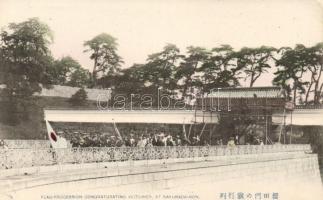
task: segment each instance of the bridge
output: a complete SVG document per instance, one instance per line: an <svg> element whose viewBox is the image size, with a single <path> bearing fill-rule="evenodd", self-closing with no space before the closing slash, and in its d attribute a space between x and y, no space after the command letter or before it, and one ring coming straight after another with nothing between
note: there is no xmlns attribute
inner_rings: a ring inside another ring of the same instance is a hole
<svg viewBox="0 0 323 200"><path fill-rule="evenodd" d="M311 126L323 126L323 108L305 108L301 109L295 109L294 111L290 111L285 114L281 113L275 113L273 116L273 123L281 124L285 117L285 121L287 125L294 124L292 125Z"/></svg>
<svg viewBox="0 0 323 200"><path fill-rule="evenodd" d="M209 123L216 124L219 120L219 112L213 112L197 110L75 110L45 109L44 112L46 120L60 122L78 122L111 123L115 122L118 123L157 123L178 124ZM284 114L282 111L274 113L272 117L273 123L278 124L282 124L284 119L286 124L309 126L323 126L323 108L299 108L291 112L289 111Z"/></svg>
<svg viewBox="0 0 323 200"><path fill-rule="evenodd" d="M153 123L176 124L191 124L196 122L199 123L218 123L218 117L216 113L198 111L194 110L64 110L44 109L45 120L59 122L81 122L104 123Z"/></svg>

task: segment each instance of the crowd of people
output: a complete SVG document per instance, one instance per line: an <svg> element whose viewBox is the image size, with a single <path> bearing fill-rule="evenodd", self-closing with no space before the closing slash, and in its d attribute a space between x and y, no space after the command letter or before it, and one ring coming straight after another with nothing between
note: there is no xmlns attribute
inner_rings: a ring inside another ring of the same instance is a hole
<svg viewBox="0 0 323 200"><path fill-rule="evenodd" d="M162 132L158 133L150 134L143 134L139 135L135 133L130 133L129 136L125 136L122 138L121 136L111 135L96 133L80 133L76 132L73 134L66 134L62 131L58 132L58 134L64 137L65 136L69 140L71 147L140 147L167 146L208 146L211 144L205 139L201 140L199 136L194 136L189 140L183 137L178 134L174 136L170 134ZM223 145L232 146L239 145L239 137L230 137L227 142L223 142L221 138L217 139L213 145ZM260 145L264 145L263 141L257 137L253 143L247 143L245 144ZM4 142L6 141L0 139L0 149L8 149L8 145Z"/></svg>
<svg viewBox="0 0 323 200"><path fill-rule="evenodd" d="M145 134L137 135L134 133L129 134L129 136L119 137L115 135L106 135L92 134L88 135L84 134L75 135L69 140L73 147L141 147L164 146L207 146L211 145L210 142L205 139L201 139L198 135L193 137L189 140L179 135L179 134L174 136L170 134L166 134L162 132L155 134ZM240 145L238 137L229 137L225 143L221 138L217 139L213 145L224 145L231 146ZM244 144L248 145L264 145L264 143L261 139L257 138L252 142L250 143L248 142Z"/></svg>
<svg viewBox="0 0 323 200"><path fill-rule="evenodd" d="M115 124L113 127L102 124L80 124L77 126L74 124L65 123L55 124L54 122L54 130L57 130L58 135L61 136L69 141L72 147L139 147L162 146L196 146L219 145L226 145L230 146L237 145L259 145L263 144L263 141L259 134L258 135L253 133L247 134L230 133L223 135L215 134L202 134L198 131L190 129L186 132L184 127L180 126L147 125L143 126L144 125L123 124L118 127Z"/></svg>
<svg viewBox="0 0 323 200"><path fill-rule="evenodd" d="M61 136L67 139L70 143L72 147L140 147L163 146L197 146L220 145L226 145L230 146L239 145L260 145L264 144L262 139L253 135L231 135L227 138L223 138L219 135L211 138L205 135L201 137L200 135L193 132L190 134L185 134L179 129L171 129L169 130L161 128L155 128L148 127L140 128L120 127L120 132L117 130L84 131L81 129L70 129L68 127L57 132Z"/></svg>
<svg viewBox="0 0 323 200"><path fill-rule="evenodd" d="M182 137L179 135L175 135L167 134L163 132L152 134L143 134L139 135L131 132L128 136L120 137L122 136L112 135L86 134L80 134L72 136L70 140L72 147L142 147L163 146L196 146L209 145L205 140L203 141L200 140L199 136L192 137L191 141Z"/></svg>

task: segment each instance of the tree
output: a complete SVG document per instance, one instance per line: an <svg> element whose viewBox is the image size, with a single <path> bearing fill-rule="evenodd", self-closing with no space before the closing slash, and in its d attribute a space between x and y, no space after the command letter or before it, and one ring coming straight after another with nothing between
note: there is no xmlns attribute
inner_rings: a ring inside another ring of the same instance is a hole
<svg viewBox="0 0 323 200"><path fill-rule="evenodd" d="M106 88L114 88L115 91L119 94L125 94L129 96L131 94L142 94L146 92L147 92L146 89L144 75L145 72L144 69L145 66L142 64L134 64L134 65L128 68L121 70L119 74L112 75L103 77L99 80L99 84Z"/></svg>
<svg viewBox="0 0 323 200"><path fill-rule="evenodd" d="M323 43L319 43L314 46L308 49L307 57L307 61L309 64L308 69L311 73L311 79L310 83L306 97L308 98L308 94L311 90L311 86L314 85L314 94L313 101L316 105L320 103L320 100L322 96L323 82L322 71L323 73ZM307 102L307 98L306 99L306 104Z"/></svg>
<svg viewBox="0 0 323 200"><path fill-rule="evenodd" d="M245 47L235 54L235 55L237 59L237 68L241 70L246 74L246 78L244 79L250 78L250 82L249 87L253 87L253 86L256 81L263 73L264 73L269 71L266 70L272 67L268 64L268 61L272 58L272 54L275 50L274 48L265 46L262 46L258 48L251 48Z"/></svg>
<svg viewBox="0 0 323 200"><path fill-rule="evenodd" d="M116 38L115 38L108 34L104 33L101 34L96 36L92 39L88 41L84 42L84 46L88 48L84 51L87 52L91 52L91 56L90 57L94 62L94 64L92 72L92 80L95 87L97 84L98 73L101 72L106 75L110 75L115 73L119 71L121 63L123 63L122 59L117 53L117 45Z"/></svg>
<svg viewBox="0 0 323 200"><path fill-rule="evenodd" d="M149 55L147 60L148 62L149 63L145 64L144 71L144 77L147 84L150 84L156 87L163 88L163 92L168 91L175 89L176 84L176 80L174 79L176 64L178 63L179 59L183 57L180 53L180 52L179 48L175 45L171 44L167 44L163 49L163 51Z"/></svg>
<svg viewBox="0 0 323 200"><path fill-rule="evenodd" d="M65 85L75 87L84 87L89 85L90 81L90 75L89 71L83 68L82 67L78 62L71 57L69 55L58 60L55 60L52 66L49 68L48 72L50 76L52 84Z"/></svg>
<svg viewBox="0 0 323 200"><path fill-rule="evenodd" d="M209 91L214 88L235 86L239 85L239 72L236 68L236 63L234 55L234 52L232 47L228 45L222 45L212 49L212 56L200 67L199 71L203 72L202 78L203 80L203 91L205 92Z"/></svg>
<svg viewBox="0 0 323 200"><path fill-rule="evenodd" d="M0 49L0 71L3 76L1 77L1 81L5 86L1 94L4 100L8 104L5 108L9 109L5 111L8 118L8 123L17 123L19 119L18 113L24 113L24 117L28 117L25 111L27 104L32 103L32 95L36 92L41 92L41 84L45 85L50 83L47 78L46 73L46 66L50 65L52 58L48 47L53 39L52 33L49 27L45 24L41 22L36 18L32 18L28 20L20 23L10 23L7 28L2 31L0 35L1 40Z"/></svg>
<svg viewBox="0 0 323 200"><path fill-rule="evenodd" d="M90 73L87 69L81 68L79 68L74 71L73 71L69 77L69 81L66 84L66 85L74 87L86 87L91 85L92 83L90 77Z"/></svg>
<svg viewBox="0 0 323 200"><path fill-rule="evenodd" d="M302 45L297 45L294 49L287 47L280 48L277 52L281 54L281 57L276 61L276 65L278 70L274 73L275 77L273 81L274 84L280 86L288 91L292 91L292 98L294 103L296 103L297 94L298 90L301 93L305 93L305 84L309 84L301 79L306 71L307 65L308 65L305 51L305 47Z"/></svg>
<svg viewBox="0 0 323 200"><path fill-rule="evenodd" d="M296 100L297 94L301 95L305 94L305 98L304 103L307 104L313 103L314 104L319 104L323 87L323 80L322 76L323 66L323 43L318 43L317 45L310 47L306 47L300 44L297 44L294 49L287 47L279 49L280 59L277 59L276 63L278 70L275 74L276 76L274 80L274 83L282 86L289 87L293 94L294 103ZM310 100L310 96L314 97Z"/></svg>
<svg viewBox="0 0 323 200"><path fill-rule="evenodd" d="M200 81L198 81L199 76L194 76L198 70L209 58L211 54L211 52L201 47L197 47L189 46L187 51L188 55L184 58L180 65L177 69L175 76L175 78L177 78L179 82L178 83L179 87L182 91L182 97L189 96L188 91L189 89L193 89L194 87L198 88L202 88L201 87Z"/></svg>
<svg viewBox="0 0 323 200"><path fill-rule="evenodd" d="M74 106L82 106L86 105L87 97L88 99L87 93L84 88L79 89L75 94L73 94L69 100L70 103Z"/></svg>

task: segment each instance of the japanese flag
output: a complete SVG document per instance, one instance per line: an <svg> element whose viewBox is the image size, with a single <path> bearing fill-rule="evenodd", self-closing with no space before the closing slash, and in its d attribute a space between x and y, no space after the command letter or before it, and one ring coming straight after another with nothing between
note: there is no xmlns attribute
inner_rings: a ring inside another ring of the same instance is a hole
<svg viewBox="0 0 323 200"><path fill-rule="evenodd" d="M46 124L48 136L51 144L52 148L56 149L59 148L67 148L67 143L66 139L57 135L53 129L48 121L46 119Z"/></svg>

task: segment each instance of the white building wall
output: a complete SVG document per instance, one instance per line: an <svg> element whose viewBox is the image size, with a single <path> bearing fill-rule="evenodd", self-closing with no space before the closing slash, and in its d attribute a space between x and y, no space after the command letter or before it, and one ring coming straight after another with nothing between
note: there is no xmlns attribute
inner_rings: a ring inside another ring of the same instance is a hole
<svg viewBox="0 0 323 200"><path fill-rule="evenodd" d="M195 122L202 123L217 123L218 121L217 115L204 114L202 113L197 113L193 110L103 110L44 110L45 115L45 119L49 121L62 122L86 122L109 123L114 123L112 122L121 123L156 123L179 124L191 124Z"/></svg>

